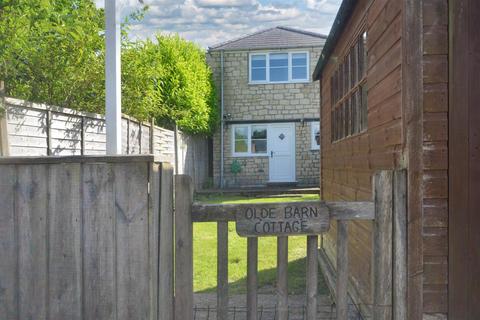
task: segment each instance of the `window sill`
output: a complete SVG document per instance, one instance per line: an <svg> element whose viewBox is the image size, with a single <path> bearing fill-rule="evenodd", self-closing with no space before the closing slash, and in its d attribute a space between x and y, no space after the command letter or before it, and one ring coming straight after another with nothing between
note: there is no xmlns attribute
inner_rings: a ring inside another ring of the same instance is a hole
<svg viewBox="0 0 480 320"><path fill-rule="evenodd" d="M260 157L268 157L269 155L267 153L263 154L254 154L250 153L240 154L234 154L236 153L232 154L232 157L237 158L243 158Z"/></svg>
<svg viewBox="0 0 480 320"><path fill-rule="evenodd" d="M285 84L307 84L312 82L309 80L299 80L297 81L288 81L270 82L256 82L250 81L249 80L248 85L266 85Z"/></svg>
<svg viewBox="0 0 480 320"><path fill-rule="evenodd" d="M368 128L366 128L359 132L348 136L331 142L332 145L338 143L345 141L349 139L357 137L367 132Z"/></svg>

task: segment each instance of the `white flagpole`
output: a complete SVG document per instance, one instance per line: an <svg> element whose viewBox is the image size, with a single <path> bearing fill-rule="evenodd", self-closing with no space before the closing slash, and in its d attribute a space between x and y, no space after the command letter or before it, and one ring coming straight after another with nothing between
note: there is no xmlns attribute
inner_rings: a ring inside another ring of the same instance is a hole
<svg viewBox="0 0 480 320"><path fill-rule="evenodd" d="M106 37L106 57L105 65L106 87L106 144L107 154L112 155L117 154L121 154L122 150L121 117L121 54L120 19L120 12L117 11L116 4L117 0L105 0Z"/></svg>

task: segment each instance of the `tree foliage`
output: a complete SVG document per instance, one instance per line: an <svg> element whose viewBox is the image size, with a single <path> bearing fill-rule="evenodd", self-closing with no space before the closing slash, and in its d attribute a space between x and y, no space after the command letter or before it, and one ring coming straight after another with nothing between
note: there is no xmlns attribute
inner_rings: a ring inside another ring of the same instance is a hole
<svg viewBox="0 0 480 320"><path fill-rule="evenodd" d="M105 52L104 31L104 11L96 7L92 0L0 0L0 77L6 81L7 94L27 100L92 112L104 113L105 84L104 67ZM218 121L218 115L214 89L210 71L206 64L204 51L195 45L177 36L166 36L159 34L153 40L139 41L130 41L127 36L128 28L131 22L142 18L144 9L131 14L123 25L122 42L122 112L143 120L154 117L157 123L168 127L176 123L183 131L196 134L210 134Z"/></svg>

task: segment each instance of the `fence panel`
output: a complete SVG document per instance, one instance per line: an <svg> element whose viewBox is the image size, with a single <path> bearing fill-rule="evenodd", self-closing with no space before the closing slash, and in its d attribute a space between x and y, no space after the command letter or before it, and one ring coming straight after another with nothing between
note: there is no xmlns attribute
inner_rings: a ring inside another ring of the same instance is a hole
<svg viewBox="0 0 480 320"><path fill-rule="evenodd" d="M153 164L153 156L128 156L124 157L56 157L26 158L0 158L0 257L0 282L3 292L0 305L0 313L7 319L51 318L56 319L157 319L158 287L158 258L159 164Z"/></svg>
<svg viewBox="0 0 480 320"><path fill-rule="evenodd" d="M5 133L0 134L2 151L0 154L8 154L14 156L39 156L52 155L56 156L83 155L106 155L106 133L105 120L102 115L49 106L7 97L5 101L6 117L0 116L0 130ZM155 126L153 122L148 123L139 121L123 114L122 119L122 154L155 154L157 161L175 163L175 157L178 158L179 167L176 173L184 173L192 176L196 190L202 188L208 180L208 143L206 138L190 136L179 132L179 145L176 151L174 144L174 131Z"/></svg>

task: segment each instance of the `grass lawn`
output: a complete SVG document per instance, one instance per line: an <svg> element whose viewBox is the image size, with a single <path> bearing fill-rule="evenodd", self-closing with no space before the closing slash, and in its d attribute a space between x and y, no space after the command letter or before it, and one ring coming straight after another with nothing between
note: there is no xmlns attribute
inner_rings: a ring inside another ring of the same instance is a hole
<svg viewBox="0 0 480 320"><path fill-rule="evenodd" d="M194 236L194 292L214 292L216 288L216 223L195 223L193 228ZM235 230L235 222L229 222L229 293L238 294L246 292L246 272L247 240L238 236ZM290 294L302 294L305 290L305 270L306 236L289 237L288 285ZM259 238L259 284L260 292L273 293L275 289L276 275L276 237L271 237ZM318 196L309 194L292 197L268 198L248 198L237 196L223 196L217 195L203 196L195 200L207 203L238 203L245 202L252 203L286 201L318 200ZM323 277L319 276L319 290L320 294L328 293Z"/></svg>

